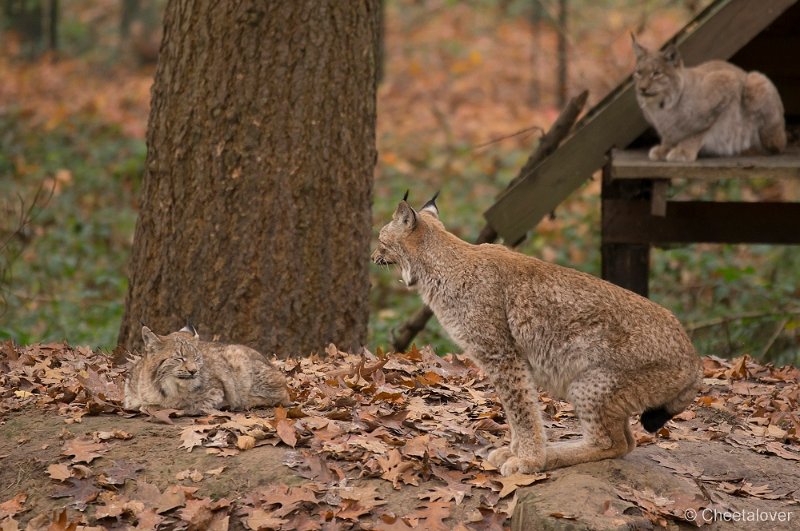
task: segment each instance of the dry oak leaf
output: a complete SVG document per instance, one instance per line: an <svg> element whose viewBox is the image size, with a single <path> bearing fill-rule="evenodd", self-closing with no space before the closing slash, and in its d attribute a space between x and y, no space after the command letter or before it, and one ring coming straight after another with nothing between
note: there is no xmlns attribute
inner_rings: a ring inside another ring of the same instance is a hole
<svg viewBox="0 0 800 531"><path fill-rule="evenodd" d="M61 454L67 456L72 456L72 463L88 463L103 455L98 451L106 451L105 445L93 441L84 437L69 440L65 443Z"/></svg>
<svg viewBox="0 0 800 531"><path fill-rule="evenodd" d="M49 496L52 498L62 498L69 497L73 498L75 507L82 511L88 504L96 500L101 491L95 486L93 481L89 480L70 479L69 486L64 486Z"/></svg>
<svg viewBox="0 0 800 531"><path fill-rule="evenodd" d="M105 504L96 507L94 515L97 519L108 518L116 518L125 513L133 515L137 515L145 510L144 503L136 500L132 501L123 496L116 496L105 501Z"/></svg>
<svg viewBox="0 0 800 531"><path fill-rule="evenodd" d="M450 504L445 502L429 502L413 513L413 516L425 520L420 524L419 528L429 531L450 531L454 526L445 523L444 520L450 518Z"/></svg>
<svg viewBox="0 0 800 531"><path fill-rule="evenodd" d="M191 499L187 500L184 508L179 511L179 515L182 520L190 524L190 528L199 529L207 529L213 517L212 507L211 509L212 501L210 498L203 498L199 499Z"/></svg>
<svg viewBox="0 0 800 531"><path fill-rule="evenodd" d="M180 438L181 437L182 442L179 448L186 448L187 452L191 452L194 447L201 446L205 437L204 432L213 428L210 426L188 426L182 430Z"/></svg>
<svg viewBox="0 0 800 531"><path fill-rule="evenodd" d="M151 508L147 508L135 514L137 520L136 531L156 531L165 519L159 515Z"/></svg>
<svg viewBox="0 0 800 531"><path fill-rule="evenodd" d="M791 460L800 461L800 453L787 450L787 446L786 446L779 442L769 442L765 444L766 451L784 459Z"/></svg>
<svg viewBox="0 0 800 531"><path fill-rule="evenodd" d="M183 507L186 502L186 496L184 487L177 485L172 485L166 489L160 496L159 502L156 508L155 513L162 514L179 507Z"/></svg>
<svg viewBox="0 0 800 531"><path fill-rule="evenodd" d="M159 506L162 500L162 495L158 487L154 484L142 481L136 481L136 490L130 498L141 501L149 508L155 508Z"/></svg>
<svg viewBox="0 0 800 531"><path fill-rule="evenodd" d="M302 503L307 502L316 505L318 502L314 491L306 486L302 486L288 487L283 484L278 484L261 490L257 493L260 499L264 500L264 505L268 506L280 504L280 508L271 511L271 515L279 518L287 516L300 507Z"/></svg>
<svg viewBox="0 0 800 531"><path fill-rule="evenodd" d="M67 464L61 463L56 464L52 464L48 466L47 471L50 478L59 481L63 481L72 477L72 473Z"/></svg>
<svg viewBox="0 0 800 531"><path fill-rule="evenodd" d="M124 485L126 480L135 478L138 472L142 470L145 466L138 464L123 460L116 461L107 469L102 471L98 476L98 483L102 486L117 486ZM81 465L76 465L76 468Z"/></svg>
<svg viewBox="0 0 800 531"><path fill-rule="evenodd" d="M9 516L14 516L14 515L27 510L23 508L25 502L28 496L26 493L19 493L0 504L0 519Z"/></svg>
<svg viewBox="0 0 800 531"><path fill-rule="evenodd" d="M545 473L531 474L522 474L516 473L510 476L493 479L494 483L499 483L503 486L500 491L499 497L503 498L514 492L517 488L530 485L536 482L546 479L549 476Z"/></svg>
<svg viewBox="0 0 800 531"><path fill-rule="evenodd" d="M356 521L360 518L359 517L372 511L375 507L387 504L382 495L378 493L376 487L347 487L338 489L339 497L343 500L342 508L335 513L336 517Z"/></svg>
<svg viewBox="0 0 800 531"><path fill-rule="evenodd" d="M414 462L403 459L402 455L396 448L389 452L387 457L377 457L378 463L383 471L381 478L391 482L395 489L400 489L400 482L407 484L417 485L418 483L414 476Z"/></svg>
<svg viewBox="0 0 800 531"><path fill-rule="evenodd" d="M274 412L275 416L275 420L271 422L277 432L278 436L284 443L293 448L297 445L297 436L295 426L295 421L289 419L287 410L281 406L276 407Z"/></svg>
<svg viewBox="0 0 800 531"><path fill-rule="evenodd" d="M281 529L279 528L290 521L283 519L274 516L270 513L261 509L254 509L247 518L243 519L245 524L251 530L256 531L276 529Z"/></svg>
<svg viewBox="0 0 800 531"><path fill-rule="evenodd" d="M63 509L58 513L51 515L43 514L38 515L29 521L26 531L76 531L81 522L82 516L79 516L77 520L72 520L68 518L67 509Z"/></svg>

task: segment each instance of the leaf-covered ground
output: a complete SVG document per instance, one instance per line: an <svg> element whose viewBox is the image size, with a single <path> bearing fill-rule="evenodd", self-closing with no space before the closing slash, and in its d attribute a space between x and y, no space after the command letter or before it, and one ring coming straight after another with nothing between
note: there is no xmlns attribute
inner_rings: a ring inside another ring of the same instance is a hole
<svg viewBox="0 0 800 531"><path fill-rule="evenodd" d="M545 518L565 521L586 517L557 493L559 488L582 489L598 476L612 477L611 489L596 512L598 517L645 522L657 526L688 526L687 510L733 510L741 506L791 511L800 519L799 369L758 365L743 357L731 362L705 357L705 387L695 403L654 437L634 426L640 448L624 459L538 474L503 478L483 460L488 451L508 438L502 409L483 374L461 355L437 356L428 348L401 354L347 354L330 347L327 356L277 362L290 380L294 407L186 418L167 410L135 415L120 408L124 369L111 366L106 355L62 344L42 344L19 348L8 342L0 345L0 522L2 529L155 528L229 529L501 529L509 526L521 492L537 494L547 508ZM542 407L551 440L579 436L570 404L542 397ZM664 493L624 479L624 470L612 467L634 468L646 476L668 473L691 486Z"/></svg>

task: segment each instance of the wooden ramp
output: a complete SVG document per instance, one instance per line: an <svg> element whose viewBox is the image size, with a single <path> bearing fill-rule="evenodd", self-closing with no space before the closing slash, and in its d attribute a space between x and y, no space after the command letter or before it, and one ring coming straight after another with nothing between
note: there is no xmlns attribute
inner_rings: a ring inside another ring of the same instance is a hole
<svg viewBox="0 0 800 531"><path fill-rule="evenodd" d="M637 105L632 81L629 77L590 111L577 125L574 133L550 156L533 169L515 185L504 192L484 215L487 221L507 243L517 242L547 214L555 208L606 162L606 154L614 147L625 148L644 132L648 127ZM798 0L719 0L709 6L673 38L686 64L691 65L714 59L729 59L758 35Z"/></svg>

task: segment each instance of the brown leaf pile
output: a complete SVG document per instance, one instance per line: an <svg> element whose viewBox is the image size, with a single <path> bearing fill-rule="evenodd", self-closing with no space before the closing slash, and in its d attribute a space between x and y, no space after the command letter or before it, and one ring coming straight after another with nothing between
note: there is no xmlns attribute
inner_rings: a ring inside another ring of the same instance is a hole
<svg viewBox="0 0 800 531"><path fill-rule="evenodd" d="M112 368L106 355L64 345L36 345L20 348L7 343L0 345L0 413L28 407L54 408L69 422L79 422L83 415L121 414L118 430L93 432L73 438L64 437L60 459L46 467L47 475L61 485L53 497L63 498L72 511L34 517L31 529L69 523L102 527L123 524L152 529L162 526L197 529L226 529L233 520L250 529L503 529L514 507L518 488L547 480L548 474L501 476L483 459L490 449L507 441L507 429L500 405L482 373L467 359L458 355L439 357L429 348L398 354L344 353L331 346L324 355L276 362L289 378L294 406L250 412L217 412L175 425L174 448L187 452L204 452L226 457L267 445L287 447L286 465L307 481L301 485L275 484L255 487L249 495L235 499L203 497L198 492L204 478L224 473L225 463L212 470L185 469L175 476L180 483L162 489L136 477L142 466L120 461L97 475L91 469L112 444L124 444L132 436L124 430L125 414L120 407L123 369ZM800 398L800 369L757 364L746 357L731 361L705 357L705 389L692 406L653 437L635 427L639 445L655 444L671 450L679 440L720 441L783 459L794 466L800 459L797 406ZM792 493L772 491L769 486L713 480L677 460L658 463L724 493L771 499L788 498ZM702 507L704 500L666 500L619 485L618 497L635 503L655 522L684 517L676 507ZM551 440L574 438L579 432L570 404L542 396L542 407ZM379 478L398 490L415 486L416 511L397 515L387 508L386 496L363 478ZM12 523L15 516L33 508L25 506L26 492L0 502L0 518ZM172 423L175 411L151 412L153 421ZM451 514L469 499L478 502L456 521Z"/></svg>

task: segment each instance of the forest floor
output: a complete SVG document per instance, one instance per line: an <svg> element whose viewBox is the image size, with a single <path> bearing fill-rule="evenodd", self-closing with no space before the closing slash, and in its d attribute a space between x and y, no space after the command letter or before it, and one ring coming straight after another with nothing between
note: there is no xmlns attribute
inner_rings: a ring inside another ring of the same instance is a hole
<svg viewBox="0 0 800 531"><path fill-rule="evenodd" d="M61 344L39 344L19 348L8 342L0 344L0 529L142 529L244 529L608 529L687 528L704 522L711 529L793 529L800 518L799 369L760 365L745 357L731 361L704 357L705 386L694 404L654 436L633 425L639 448L626 457L537 474L502 477L483 459L490 450L508 439L502 407L481 372L461 356L438 357L428 348L401 354L346 354L330 346L326 356L276 362L289 378L293 407L186 418L167 410L135 414L121 410L123 368L111 367L107 355ZM544 396L540 402L551 441L579 436L571 405ZM725 522L726 515L759 521ZM701 522L716 512L716 521Z"/></svg>

